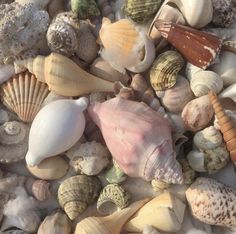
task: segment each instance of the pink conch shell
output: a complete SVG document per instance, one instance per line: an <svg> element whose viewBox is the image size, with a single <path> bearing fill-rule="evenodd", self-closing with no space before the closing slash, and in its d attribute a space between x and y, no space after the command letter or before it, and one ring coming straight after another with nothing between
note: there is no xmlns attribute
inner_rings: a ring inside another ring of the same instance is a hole
<svg viewBox="0 0 236 234"><path fill-rule="evenodd" d="M168 122L159 114L145 104L117 97L104 102L91 105L88 110L90 115L101 131L105 140L106 144L112 155L124 172L130 176L135 177L141 177L148 181L152 180L154 178L171 183L182 183L182 172L180 166L175 158L176 154L173 148L173 143L171 133L171 128Z"/></svg>

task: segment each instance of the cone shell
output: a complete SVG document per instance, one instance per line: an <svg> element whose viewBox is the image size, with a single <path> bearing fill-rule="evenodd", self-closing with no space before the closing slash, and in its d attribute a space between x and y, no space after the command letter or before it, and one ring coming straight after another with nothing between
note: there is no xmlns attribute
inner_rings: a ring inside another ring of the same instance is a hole
<svg viewBox="0 0 236 234"><path fill-rule="evenodd" d="M37 200L42 201L47 200L51 195L49 188L50 185L51 184L44 180L36 180L32 185L32 192L34 196Z"/></svg>
<svg viewBox="0 0 236 234"><path fill-rule="evenodd" d="M177 77L178 72L181 70L184 65L184 61L182 57L178 52L174 51L166 51L157 57L152 66L150 72L150 82L155 91L159 91L168 89L175 85Z"/></svg>
<svg viewBox="0 0 236 234"><path fill-rule="evenodd" d="M189 62L198 67L205 69L211 65L214 61L220 51L222 45L222 41L217 37L211 34L205 32L199 31L189 27L180 25L179 24L171 23L165 21L157 20L154 26L160 31L162 36L178 50Z"/></svg>
<svg viewBox="0 0 236 234"><path fill-rule="evenodd" d="M98 196L101 189L101 184L99 180L95 177L91 177L84 175L77 175L79 176L74 176L67 179L63 181L58 190L58 200L60 205L64 210L70 219L73 220L80 214L84 211L85 211L88 205L93 203L94 202L96 197Z"/></svg>
<svg viewBox="0 0 236 234"><path fill-rule="evenodd" d="M226 146L230 154L231 159L235 165L236 163L236 128L235 128L233 123L230 118L230 117L225 114L224 110L217 97L213 92L209 92L210 99L215 112L216 116L218 120L218 123L220 127L220 131L222 132L224 141L226 142Z"/></svg>
<svg viewBox="0 0 236 234"><path fill-rule="evenodd" d="M1 86L1 99L4 104L13 111L17 114L20 119L26 122L31 122L34 118L40 109L42 103L48 94L49 92L47 85L37 80L33 74L27 72L25 73L21 73L15 76Z"/></svg>

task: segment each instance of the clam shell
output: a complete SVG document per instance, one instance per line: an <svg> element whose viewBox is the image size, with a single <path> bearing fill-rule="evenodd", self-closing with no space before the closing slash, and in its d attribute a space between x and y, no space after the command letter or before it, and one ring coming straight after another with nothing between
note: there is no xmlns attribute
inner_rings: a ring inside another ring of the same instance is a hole
<svg viewBox="0 0 236 234"><path fill-rule="evenodd" d="M129 205L130 195L130 194L125 191L124 188L117 184L110 184L106 186L102 189L102 190L97 201L97 209L99 212L100 213L108 215L116 211L124 208L128 206Z"/></svg>
<svg viewBox="0 0 236 234"><path fill-rule="evenodd" d="M46 97L49 92L48 88L46 84L38 81L34 75L28 72L22 73L13 77L13 78L1 85L1 99L4 104L18 115L20 119L27 122L31 122L34 118L40 109L43 101Z"/></svg>
<svg viewBox="0 0 236 234"><path fill-rule="evenodd" d="M176 82L178 73L182 68L184 65L184 61L182 57L178 52L174 51L166 51L157 57L152 66L150 72L150 82L154 90L158 91L165 90L174 86Z"/></svg>
<svg viewBox="0 0 236 234"><path fill-rule="evenodd" d="M42 180L36 180L32 185L32 192L34 196L37 200L41 201L48 200L46 199L50 198L51 194L49 189L50 183L46 182L48 181Z"/></svg>

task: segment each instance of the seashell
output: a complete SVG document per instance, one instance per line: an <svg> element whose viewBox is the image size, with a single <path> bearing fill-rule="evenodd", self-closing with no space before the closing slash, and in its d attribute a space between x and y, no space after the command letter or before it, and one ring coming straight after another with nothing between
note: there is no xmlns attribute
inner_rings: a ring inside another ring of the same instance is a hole
<svg viewBox="0 0 236 234"><path fill-rule="evenodd" d="M236 84L233 84L229 86L222 91L219 96L221 98L229 98L233 100L235 103L236 101L236 94L235 87L236 89Z"/></svg>
<svg viewBox="0 0 236 234"><path fill-rule="evenodd" d="M211 65L214 61L220 51L222 44L222 40L212 34L196 30L192 28L178 24L166 22L166 21L157 20L155 23L155 27L160 31L161 35L179 51L189 62L198 67L205 69Z"/></svg>
<svg viewBox="0 0 236 234"><path fill-rule="evenodd" d="M232 52L236 53L236 41L223 41L223 47L222 45L223 50Z"/></svg>
<svg viewBox="0 0 236 234"><path fill-rule="evenodd" d="M10 121L10 117L8 112L0 107L0 125L4 124L5 122L9 122Z"/></svg>
<svg viewBox="0 0 236 234"><path fill-rule="evenodd" d="M79 233L88 234L94 233L99 234L119 234L122 229L123 226L132 215L146 203L149 199L146 199L135 202L128 207L119 211L115 212L112 214L108 216L102 217L88 217L77 223L75 231L75 234L81 234Z"/></svg>
<svg viewBox="0 0 236 234"><path fill-rule="evenodd" d="M177 134L183 135L186 131L186 128L183 120L181 116L181 113L174 114L174 113L167 112L166 115L167 115L167 119L168 119L172 127L174 132Z"/></svg>
<svg viewBox="0 0 236 234"><path fill-rule="evenodd" d="M47 216L46 216L42 223L40 225L37 234L71 234L71 223L67 216L64 213L60 212L56 212L52 214Z"/></svg>
<svg viewBox="0 0 236 234"><path fill-rule="evenodd" d="M190 88L189 81L182 76L178 74L175 85L170 88L164 91L156 91L156 95L160 98L162 105L169 111L173 113L177 113L181 112L186 104L193 99L194 99L194 96ZM165 84L165 82L162 83Z"/></svg>
<svg viewBox="0 0 236 234"><path fill-rule="evenodd" d="M41 110L36 116L31 126L29 137L29 144L28 151L25 158L28 166L36 166L44 159L51 156L57 155L64 152L70 148L79 140L82 135L85 128L85 120L83 112L86 108L88 104L88 99L84 97L77 100L58 100L54 102L50 103L42 108ZM47 141L44 139L51 139ZM55 121L55 116L57 117Z"/></svg>
<svg viewBox="0 0 236 234"><path fill-rule="evenodd" d="M49 4L48 5L48 12L52 19L53 18L57 16L55 15L59 15L58 14L65 11L65 4L64 0L50 0Z"/></svg>
<svg viewBox="0 0 236 234"><path fill-rule="evenodd" d="M180 159L178 160L182 168L183 175L184 181L183 183L187 185L189 185L193 183L195 179L196 175L195 171L191 168L189 163L188 160L184 159Z"/></svg>
<svg viewBox="0 0 236 234"><path fill-rule="evenodd" d="M154 46L151 40L147 36L144 32L137 28L130 20L124 19L118 21L112 24L109 19L103 17L103 23L101 29L99 33L101 43L104 47L101 52L101 57L107 61L117 70L122 73L124 73L126 68L133 72L139 73L144 71L148 69L151 65L155 57L155 51Z"/></svg>
<svg viewBox="0 0 236 234"><path fill-rule="evenodd" d="M4 83L6 81L12 77L14 74L15 76L15 72L14 67L12 64L0 64L0 84Z"/></svg>
<svg viewBox="0 0 236 234"><path fill-rule="evenodd" d="M123 8L125 15L132 19L134 21L138 23L144 23L149 20L152 16L152 15L156 13L160 7L162 3L162 1L160 0L129 0L125 1Z"/></svg>
<svg viewBox="0 0 236 234"><path fill-rule="evenodd" d="M58 179L62 177L66 174L69 167L68 163L62 158L59 156L55 156L53 157L47 158L42 161L39 165L31 167L32 166L27 166L27 168L31 174L40 179L45 180L54 180Z"/></svg>
<svg viewBox="0 0 236 234"><path fill-rule="evenodd" d="M196 179L196 181L190 186L186 192L186 197L191 210L193 216L199 220L205 223L212 225L217 225L231 228L236 226L236 219L234 213L235 209L235 205L234 201L236 194L235 190L221 183L220 183L213 179L201 177Z"/></svg>
<svg viewBox="0 0 236 234"><path fill-rule="evenodd" d="M190 85L191 89L196 97L201 97L199 96L207 95L210 90L214 91L214 92L218 93L222 90L223 86L223 79L216 73L212 71L206 71L189 63L188 64L186 70L186 75L190 82Z"/></svg>
<svg viewBox="0 0 236 234"><path fill-rule="evenodd" d="M229 117L232 122L234 127L236 127L236 112L234 111L229 110L225 110L226 115L229 116ZM217 117L215 115L214 126L216 129L220 129L220 128Z"/></svg>
<svg viewBox="0 0 236 234"><path fill-rule="evenodd" d="M68 152L70 155L70 151L73 151L72 158L71 156L70 164L72 167L77 173L82 172L83 174L90 175L96 175L100 173L109 163L110 154L107 148L100 143L98 143L94 141L90 142L88 142L81 144L76 147L72 147Z"/></svg>
<svg viewBox="0 0 236 234"><path fill-rule="evenodd" d="M40 201L44 201L51 197L50 188L49 190L50 183L46 182L48 181L42 180L36 180L32 185L32 192L35 198Z"/></svg>
<svg viewBox="0 0 236 234"><path fill-rule="evenodd" d="M149 181L155 178L172 183L181 183L182 181L181 169L175 158L175 152L173 149L173 144L171 134L171 129L169 123L159 114L143 103L136 102L117 97L109 100L103 103L97 103L88 109L90 116L100 129L105 140L107 146L109 150L121 169L128 175L132 177L140 177L148 181ZM161 154L164 153L165 157Z"/></svg>
<svg viewBox="0 0 236 234"><path fill-rule="evenodd" d="M3 163L11 163L19 161L23 159L24 159L28 146L27 147L28 142L28 138L30 129L29 126L21 122L17 121L9 121L11 122L6 122L2 125L0 127L0 162Z"/></svg>
<svg viewBox="0 0 236 234"><path fill-rule="evenodd" d="M99 8L102 16L111 19L109 20L113 20L115 19L115 15L114 14L113 9L109 1L107 0L98 0L96 1Z"/></svg>
<svg viewBox="0 0 236 234"><path fill-rule="evenodd" d="M2 234L29 234L29 233L19 229L13 229L15 230L12 229L7 231L2 232Z"/></svg>
<svg viewBox="0 0 236 234"><path fill-rule="evenodd" d="M220 128L221 133L223 134L223 138L226 144L227 150L228 150L230 154L231 160L232 160L234 164L236 160L236 143L235 145L236 139L236 129L233 124L229 117L225 113L222 106L219 101L216 95L212 92L210 92L209 95L211 102L215 112L216 117L217 117Z"/></svg>
<svg viewBox="0 0 236 234"><path fill-rule="evenodd" d="M123 171L121 170L119 166L115 160L113 160L113 164L111 168L110 169L106 171L105 175L105 179L111 184L118 184L126 180L127 178L127 177Z"/></svg>
<svg viewBox="0 0 236 234"><path fill-rule="evenodd" d="M184 219L185 205L181 200L172 194L168 192L166 192L154 198L143 206L139 211L134 214L129 221L125 224L124 229L129 232L142 232L145 225L150 225L162 231L169 232L175 232L179 230Z"/></svg>
<svg viewBox="0 0 236 234"><path fill-rule="evenodd" d="M15 76L11 79L4 83L1 87L2 92L1 97L2 102L11 110L15 112L21 120L27 122L31 122L34 118L40 109L42 103L48 94L49 92L47 85L37 80L36 77L28 72L24 73L21 73Z"/></svg>
<svg viewBox="0 0 236 234"><path fill-rule="evenodd" d="M5 193L1 191L0 196L0 210L1 208L0 217L0 222L2 222L3 216L4 216L2 210L3 212L4 207L8 201L10 196L8 193Z"/></svg>
<svg viewBox="0 0 236 234"><path fill-rule="evenodd" d="M97 203L97 208L98 212L104 214L108 215L114 213L115 211L123 209L129 205L130 197L130 195L124 188L117 184L109 184L103 188L98 198Z"/></svg>
<svg viewBox="0 0 236 234"><path fill-rule="evenodd" d="M218 27L224 27L222 28L228 27L234 22L236 14L235 3L233 0L212 0L213 10L213 18L211 22L213 24Z"/></svg>
<svg viewBox="0 0 236 234"><path fill-rule="evenodd" d="M211 105L208 95L205 95L194 99L185 105L181 115L187 129L194 132L198 131L206 127L213 117L214 111Z"/></svg>
<svg viewBox="0 0 236 234"><path fill-rule="evenodd" d="M68 58L62 55L54 53L52 53L46 57L42 56L38 56L34 59L31 59L18 61L21 65L26 67L30 72L34 74L39 81L43 82L48 84L49 90L54 92L60 95L67 96L77 96L93 92L109 92L113 90L113 83L104 80L94 76L88 73L83 70Z"/></svg>
<svg viewBox="0 0 236 234"><path fill-rule="evenodd" d="M176 82L178 73L182 68L184 65L184 60L180 54L178 52L174 51L166 51L157 57L152 66L150 72L150 82L154 90L158 91L165 90L174 86Z"/></svg>
<svg viewBox="0 0 236 234"><path fill-rule="evenodd" d="M24 176L20 176L15 174L8 174L10 175L6 175L6 177L2 178L0 178L0 196L1 194L4 198L7 193L6 199L7 198L10 196L10 198L14 197L15 199L15 194L16 187L21 187L23 188L25 181L26 178ZM2 206L3 206L7 203L5 202ZM8 202L8 199L7 200Z"/></svg>
<svg viewBox="0 0 236 234"><path fill-rule="evenodd" d="M23 5L31 3L35 5L40 9L42 9L46 8L46 7L48 4L50 0L16 0L15 2L19 3L19 4Z"/></svg>
<svg viewBox="0 0 236 234"><path fill-rule="evenodd" d="M153 179L151 182L152 188L154 191L160 193L167 189L172 185L170 184L159 180Z"/></svg>
<svg viewBox="0 0 236 234"><path fill-rule="evenodd" d="M161 234L158 230L153 227L149 225L145 225L143 229L143 230L142 234Z"/></svg>
<svg viewBox="0 0 236 234"><path fill-rule="evenodd" d="M48 104L54 101L60 100L63 99L72 99L72 97L68 97L56 94L55 93L51 91L44 100L42 104L42 108L43 107Z"/></svg>

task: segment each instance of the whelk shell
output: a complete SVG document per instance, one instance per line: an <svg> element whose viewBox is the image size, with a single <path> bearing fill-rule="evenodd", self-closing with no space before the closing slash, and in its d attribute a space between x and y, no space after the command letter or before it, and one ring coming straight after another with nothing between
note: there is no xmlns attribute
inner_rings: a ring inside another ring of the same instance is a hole
<svg viewBox="0 0 236 234"><path fill-rule="evenodd" d="M31 122L41 108L42 103L48 94L49 92L47 85L37 80L33 74L27 72L25 73L21 73L15 76L11 79L1 85L1 92L2 90L1 99L2 101L8 108L16 113L20 119L26 122Z"/></svg>
<svg viewBox="0 0 236 234"><path fill-rule="evenodd" d="M48 181L42 180L36 180L32 185L32 192L34 196L37 200L42 201L46 200L51 197L51 193L49 189L50 183L46 182Z"/></svg>

